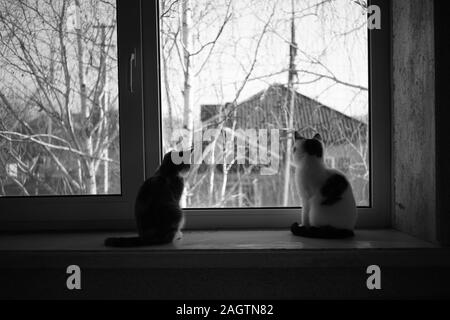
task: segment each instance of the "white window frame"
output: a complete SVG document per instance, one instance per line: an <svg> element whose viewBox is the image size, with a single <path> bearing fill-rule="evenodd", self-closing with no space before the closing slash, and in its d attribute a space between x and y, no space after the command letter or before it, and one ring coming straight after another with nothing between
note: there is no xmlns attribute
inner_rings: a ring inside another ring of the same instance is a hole
<svg viewBox="0 0 450 320"><path fill-rule="evenodd" d="M99 229L111 226L132 226L133 217L134 199L137 189L145 177L145 165L143 153L143 121L142 96L141 91L142 79L140 16L140 0L117 0L117 18L119 93L120 153L121 177L121 195L52 196L20 197L0 197L0 230L59 229ZM130 89L131 80L133 84L133 93ZM133 53L135 60L131 60Z"/></svg>
<svg viewBox="0 0 450 320"><path fill-rule="evenodd" d="M135 225L133 215L135 193L145 177L151 176L161 161L161 135L158 38L159 30L158 1L132 0L117 0L119 73L119 90L121 175L122 195L112 196L80 196L8 197L0 198L0 230L42 230L131 229ZM380 6L382 14L382 30L369 30L369 41L370 107L369 114L371 150L370 154L371 172L371 206L367 208L359 208L358 228L390 228L391 176L390 161L391 149L390 136L390 4L390 0L372 0L371 3ZM255 228L288 228L292 222L299 220L300 208L279 208L206 209L186 209L186 229ZM133 83L133 92L129 91L130 75ZM135 58L135 65L131 64L130 58L133 53Z"/></svg>

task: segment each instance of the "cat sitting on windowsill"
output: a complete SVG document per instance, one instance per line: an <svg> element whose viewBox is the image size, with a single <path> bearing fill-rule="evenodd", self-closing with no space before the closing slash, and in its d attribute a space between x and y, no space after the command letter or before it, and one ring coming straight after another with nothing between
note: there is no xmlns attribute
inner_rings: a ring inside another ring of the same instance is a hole
<svg viewBox="0 0 450 320"><path fill-rule="evenodd" d="M357 210L352 188L344 174L334 169L327 168L324 161L324 149L320 134L315 135L313 139L306 139L297 132L295 134L295 143L293 149L293 155L296 168L296 181L303 205L302 220L302 224L295 223L290 227L293 235L312 238L337 239L348 238L354 236L354 229L357 217Z"/></svg>
<svg viewBox="0 0 450 320"><path fill-rule="evenodd" d="M172 151L165 155L161 165L152 177L146 180L140 188L135 203L135 215L138 231L138 236L132 237L108 238L104 241L106 246L117 247L129 247L164 244L171 243L173 240L181 238L181 232L184 222L183 210L180 206L180 201L184 187L184 180L183 176L189 171L190 165L185 163L175 164L173 158L183 159L183 152Z"/></svg>

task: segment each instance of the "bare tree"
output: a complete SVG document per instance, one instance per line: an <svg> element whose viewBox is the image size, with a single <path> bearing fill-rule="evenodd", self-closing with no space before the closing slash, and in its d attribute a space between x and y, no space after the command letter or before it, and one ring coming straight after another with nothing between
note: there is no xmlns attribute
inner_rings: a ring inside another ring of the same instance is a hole
<svg viewBox="0 0 450 320"><path fill-rule="evenodd" d="M190 14L191 10L190 5L190 0L181 0L181 40L183 56L184 81L183 90L183 127L188 130L192 132L192 117L191 94L191 63L190 26Z"/></svg>
<svg viewBox="0 0 450 320"><path fill-rule="evenodd" d="M6 162L21 163L20 174L25 182L38 179L40 187L44 187L47 194L100 194L98 186L100 177L99 166L103 165L103 192L109 193L110 164L118 168L118 132L117 86L107 84L117 82L117 57L114 49L116 39L115 2L94 0L85 3L78 0L46 1L20 1L14 2L2 0L0 4L0 46L3 50L0 60L3 72L0 88L0 107L17 125L1 121L0 138L11 143ZM22 154L16 154L16 150L31 144L35 147ZM111 148L117 151L112 159L108 156ZM43 166L33 166L33 159L39 163L43 160ZM24 194L28 184L24 183L21 188ZM9 180L19 179L8 175ZM116 180L115 193L119 186Z"/></svg>

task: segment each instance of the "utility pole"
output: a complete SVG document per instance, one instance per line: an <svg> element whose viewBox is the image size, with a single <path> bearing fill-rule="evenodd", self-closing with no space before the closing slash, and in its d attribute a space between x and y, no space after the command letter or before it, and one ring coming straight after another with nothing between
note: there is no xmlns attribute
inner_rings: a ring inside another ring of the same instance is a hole
<svg viewBox="0 0 450 320"><path fill-rule="evenodd" d="M288 95L285 99L290 98L289 104L289 108L287 113L287 125L288 131L294 130L295 105L295 101L296 93L294 87L294 82L298 76L296 68L295 60L297 55L297 47L295 29L295 0L291 0L291 40L289 46L289 60L288 83ZM284 183L283 206L289 206L289 198L290 192L292 152L293 143L292 139L287 139L286 149L286 153L284 179Z"/></svg>

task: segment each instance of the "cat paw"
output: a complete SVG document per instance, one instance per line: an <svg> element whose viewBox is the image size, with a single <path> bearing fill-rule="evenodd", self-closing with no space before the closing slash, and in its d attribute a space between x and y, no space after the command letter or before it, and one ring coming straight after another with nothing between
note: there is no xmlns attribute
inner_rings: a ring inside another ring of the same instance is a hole
<svg viewBox="0 0 450 320"><path fill-rule="evenodd" d="M177 240L182 240L183 236L183 233L180 231L179 230L176 234L174 239Z"/></svg>
<svg viewBox="0 0 450 320"><path fill-rule="evenodd" d="M295 222L297 223L292 224L290 229L291 231L294 235L298 235L300 230L301 230L305 227L304 226L299 224L299 223Z"/></svg>

